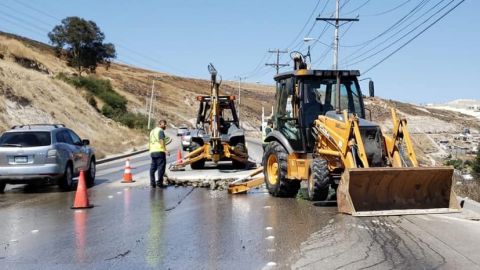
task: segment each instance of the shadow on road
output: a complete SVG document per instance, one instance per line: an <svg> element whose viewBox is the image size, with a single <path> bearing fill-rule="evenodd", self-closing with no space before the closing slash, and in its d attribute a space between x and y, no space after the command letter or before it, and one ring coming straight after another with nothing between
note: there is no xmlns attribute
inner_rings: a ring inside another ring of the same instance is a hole
<svg viewBox="0 0 480 270"><path fill-rule="evenodd" d="M314 202L313 205L319 207L337 207L337 202L335 201L322 201L320 202Z"/></svg>

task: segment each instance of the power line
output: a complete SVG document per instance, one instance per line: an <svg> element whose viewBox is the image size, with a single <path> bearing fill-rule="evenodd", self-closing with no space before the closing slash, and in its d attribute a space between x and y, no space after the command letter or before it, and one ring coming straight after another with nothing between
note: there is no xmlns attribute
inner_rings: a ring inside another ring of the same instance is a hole
<svg viewBox="0 0 480 270"><path fill-rule="evenodd" d="M16 10L13 8L9 6L4 3L0 3L0 5L16 13L21 14L24 16L28 17L35 20L37 22L39 22L46 26L51 27L52 27L52 24L46 22L38 19L39 18L35 18L29 14L26 13L22 11Z"/></svg>
<svg viewBox="0 0 480 270"><path fill-rule="evenodd" d="M62 20L61 19L48 13L31 6L20 0L15 0L15 3L17 3L29 9L37 12L38 13L48 17L58 22L58 21Z"/></svg>
<svg viewBox="0 0 480 270"><path fill-rule="evenodd" d="M45 32L45 35L50 31L46 29L38 26L22 19L7 13L1 10L0 9L0 14L1 12L4 16L8 16L7 17L23 23L24 24L29 26L35 29L38 29Z"/></svg>
<svg viewBox="0 0 480 270"><path fill-rule="evenodd" d="M372 66L367 69L363 74L365 74L379 65L395 54L410 43L421 35L437 23L454 10L461 4L466 0L461 0L461 1L446 12L440 17L433 22L417 34L398 48L388 55Z"/></svg>
<svg viewBox="0 0 480 270"><path fill-rule="evenodd" d="M355 47L364 46L353 53L348 56L349 57L356 54L359 50L360 51L374 41L401 25L412 16L415 14L425 6L430 0L422 0L422 2L421 2L411 10L408 13L398 20L392 25L385 30L378 34L374 37L358 44L350 45L343 45L343 47Z"/></svg>
<svg viewBox="0 0 480 270"><path fill-rule="evenodd" d="M406 1L393 8L386 10L375 14L365 15L361 15L367 17L379 16L387 14L394 11L403 6L412 0L406 0Z"/></svg>
<svg viewBox="0 0 480 270"><path fill-rule="evenodd" d="M305 44L305 43L302 38L302 40L298 41L299 42L295 45L293 50L299 51ZM305 37L309 37L315 26L316 26L317 20L314 20L312 25L306 34ZM325 1L325 4L320 12L318 16L321 16L324 12L327 6L328 6L329 0Z"/></svg>
<svg viewBox="0 0 480 270"><path fill-rule="evenodd" d="M128 51L138 56L148 60L157 64L160 64L174 71L180 72L180 73L188 76L195 77L193 75L173 66L162 62L149 56L147 56L120 43L116 42L115 41L115 45ZM56 21L61 21L61 19L53 15L39 9L33 6L29 5L22 1L16 0L15 3L19 4L44 16L46 16ZM40 29L42 31L46 31L41 36L45 35L50 31L35 25L34 25L22 19L17 18L7 14L3 13L5 15L13 18L17 20L22 22L27 25L36 30ZM145 66L154 69L152 70L157 70L157 68L150 65L145 65L145 62L139 61L138 58L128 57L131 59ZM25 15L38 21L41 21L37 19L39 18L34 18L30 15ZM42 23L47 24L46 21ZM14 12L19 12L18 10ZM11 7L9 8L14 10ZM1 9L0 13L2 13Z"/></svg>
<svg viewBox="0 0 480 270"><path fill-rule="evenodd" d="M20 24L17 23L19 22L16 22L10 19L6 18L2 18L2 20L4 20L15 26L22 28L27 31L31 33L31 34L38 35L36 36L40 37L44 36L44 33L42 33L37 30L30 27L25 26ZM8 32L8 29L5 29L5 32Z"/></svg>
<svg viewBox="0 0 480 270"><path fill-rule="evenodd" d="M344 15L348 15L354 13L354 12L359 10L369 3L372 0L366 0L365 2L356 8L350 11L343 14Z"/></svg>
<svg viewBox="0 0 480 270"><path fill-rule="evenodd" d="M266 67L263 64L270 59L272 55L267 52L269 51L266 51L258 63L255 67L255 68L248 72L241 74L242 76L246 76L247 78Z"/></svg>
<svg viewBox="0 0 480 270"><path fill-rule="evenodd" d="M361 59L350 64L350 65L354 65L364 61L372 57L377 55L382 52L394 45L407 36L412 33L416 30L421 26L428 22L429 20L438 14L454 2L456 0L452 0L444 6L429 17L411 30L382 49ZM441 2L434 6L436 7L436 6L446 0L442 0ZM428 11L428 12L434 9L432 7L432 9Z"/></svg>
<svg viewBox="0 0 480 270"><path fill-rule="evenodd" d="M301 35L307 26L308 24L315 14L315 13L319 6L320 2L320 0L318 0L310 15L305 23L299 32L289 45L285 48L290 48L291 46L295 44L295 43Z"/></svg>
<svg viewBox="0 0 480 270"><path fill-rule="evenodd" d="M178 68L162 62L157 60L157 59L143 54L136 51L124 45L117 43L117 46L131 52L132 53L136 55L152 62L153 63L160 64L165 66L173 70L181 73L188 76L192 76L192 75Z"/></svg>

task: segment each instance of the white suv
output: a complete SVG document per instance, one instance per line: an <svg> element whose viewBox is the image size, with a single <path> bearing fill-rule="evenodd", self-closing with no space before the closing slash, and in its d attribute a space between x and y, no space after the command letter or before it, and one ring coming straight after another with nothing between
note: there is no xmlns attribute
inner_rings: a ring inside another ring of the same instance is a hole
<svg viewBox="0 0 480 270"><path fill-rule="evenodd" d="M71 190L74 186L73 178L79 175L80 171L84 169L88 186L93 186L96 172L94 151L89 145L89 140L81 140L77 134L63 125L57 124L40 124L36 125L28 125L16 126L1 135L0 140L0 192L4 191L6 184L18 184L41 183L57 184L64 190Z"/></svg>

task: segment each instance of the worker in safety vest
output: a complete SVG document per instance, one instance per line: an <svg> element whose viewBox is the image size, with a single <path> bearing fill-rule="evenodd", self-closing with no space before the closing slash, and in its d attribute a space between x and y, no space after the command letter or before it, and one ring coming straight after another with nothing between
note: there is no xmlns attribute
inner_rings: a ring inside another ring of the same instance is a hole
<svg viewBox="0 0 480 270"><path fill-rule="evenodd" d="M165 172L166 164L166 157L169 153L166 148L166 145L170 142L169 138L165 134L166 124L166 120L160 120L157 127L153 129L150 133L148 146L152 161L150 171L150 184L152 188L158 187L162 188L166 187L163 182L163 177ZM155 181L155 173L158 169L158 179L159 180Z"/></svg>

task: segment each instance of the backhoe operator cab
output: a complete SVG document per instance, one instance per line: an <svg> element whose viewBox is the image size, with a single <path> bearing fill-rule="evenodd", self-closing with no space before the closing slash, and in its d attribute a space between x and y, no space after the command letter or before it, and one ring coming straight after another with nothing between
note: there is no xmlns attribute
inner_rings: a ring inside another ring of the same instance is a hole
<svg viewBox="0 0 480 270"><path fill-rule="evenodd" d="M343 120L343 114L338 112L345 110L352 114L356 114L360 118L365 119L365 110L362 95L357 78L359 71L353 71L341 70L337 71L327 70L311 70L301 69L280 74L275 77L277 87L275 99L274 116L273 122L275 132L266 137L266 142L275 140L279 141L289 152L306 153L311 153L315 143L315 138L312 134L313 123L320 114L338 120ZM340 108L336 109L338 95L337 90L337 74L340 78Z"/></svg>

